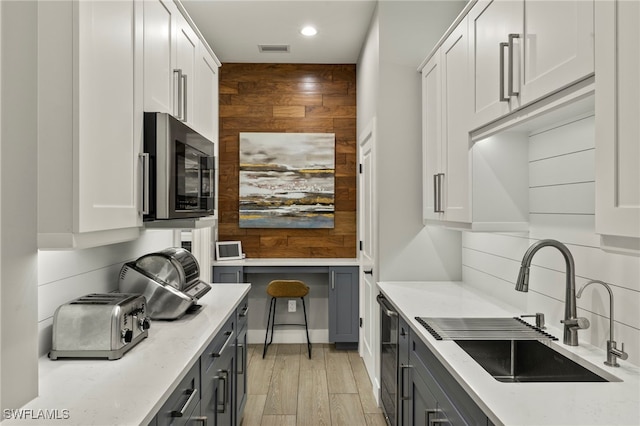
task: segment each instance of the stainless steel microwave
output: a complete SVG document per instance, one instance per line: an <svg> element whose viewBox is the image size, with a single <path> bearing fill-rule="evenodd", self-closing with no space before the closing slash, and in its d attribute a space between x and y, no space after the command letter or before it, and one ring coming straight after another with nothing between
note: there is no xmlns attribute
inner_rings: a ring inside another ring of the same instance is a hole
<svg viewBox="0 0 640 426"><path fill-rule="evenodd" d="M214 215L215 173L214 143L169 114L144 112L144 179L143 208L145 221L204 217Z"/></svg>

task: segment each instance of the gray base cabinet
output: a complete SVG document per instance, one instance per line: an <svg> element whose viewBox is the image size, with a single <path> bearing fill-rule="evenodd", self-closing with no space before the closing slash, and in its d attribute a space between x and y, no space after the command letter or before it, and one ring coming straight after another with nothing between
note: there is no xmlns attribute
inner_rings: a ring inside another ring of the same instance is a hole
<svg viewBox="0 0 640 426"><path fill-rule="evenodd" d="M194 426L198 425L213 426L235 426L240 425L247 397L247 339L246 335L247 327L248 299L246 296L234 313L227 321L183 379L148 426Z"/></svg>
<svg viewBox="0 0 640 426"><path fill-rule="evenodd" d="M243 283L243 266L213 266L213 283Z"/></svg>
<svg viewBox="0 0 640 426"><path fill-rule="evenodd" d="M236 342L236 384L235 388L236 392L235 402L236 424L241 424L242 420L242 416L247 399L248 378L247 373L247 359L248 341L247 337L248 321L248 297L245 297L237 309L237 326L238 334Z"/></svg>
<svg viewBox="0 0 640 426"><path fill-rule="evenodd" d="M329 341L337 344L344 343L350 343L357 344L359 337L359 267L345 266L343 267L330 267L330 277L329 300Z"/></svg>
<svg viewBox="0 0 640 426"><path fill-rule="evenodd" d="M236 416L234 412L235 388L235 352L234 348L236 339L235 328L236 318L232 316L204 352L200 359L202 371L202 415L207 418L207 425L234 425Z"/></svg>
<svg viewBox="0 0 640 426"><path fill-rule="evenodd" d="M406 322L400 318L399 333L399 367L398 376L400 393L399 398L399 424L404 426L413 425L437 425L441 424L462 425L478 425L487 426L492 424L484 413L432 353L413 330L409 328ZM407 335L403 336L405 329Z"/></svg>

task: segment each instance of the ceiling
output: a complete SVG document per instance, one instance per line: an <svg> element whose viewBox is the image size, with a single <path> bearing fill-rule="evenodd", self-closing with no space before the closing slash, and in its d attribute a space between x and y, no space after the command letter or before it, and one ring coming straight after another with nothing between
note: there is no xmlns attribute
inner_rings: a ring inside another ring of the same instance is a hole
<svg viewBox="0 0 640 426"><path fill-rule="evenodd" d="M281 1L259 0L182 0L183 5L221 62L272 63L329 63L333 64L356 63L378 0L297 0ZM260 52L258 45L289 45L289 52ZM305 25L314 25L319 33L312 37L303 36L299 31Z"/></svg>

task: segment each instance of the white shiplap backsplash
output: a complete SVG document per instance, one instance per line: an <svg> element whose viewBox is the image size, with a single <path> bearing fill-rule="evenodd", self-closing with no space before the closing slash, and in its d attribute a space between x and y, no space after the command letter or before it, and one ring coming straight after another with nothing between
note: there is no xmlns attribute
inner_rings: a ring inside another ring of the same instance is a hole
<svg viewBox="0 0 640 426"><path fill-rule="evenodd" d="M46 354L51 348L53 316L57 307L71 300L89 293L101 293L115 291L118 287L118 275L123 264L128 261L134 260L146 253L157 251L174 245L174 232L170 230L146 230L139 239L129 242L81 250L49 251L38 251L38 307L39 349L40 355Z"/></svg>
<svg viewBox="0 0 640 426"><path fill-rule="evenodd" d="M625 351L629 353L629 362L640 366L640 257L606 252L600 248L600 237L595 232L595 169L594 116L588 116L529 136L529 233L463 233L462 246L463 278L464 282L498 298L517 306L525 313L543 312L548 323L561 327L560 321L564 316L565 266L564 259L556 249L544 248L534 256L528 293L515 292L514 286L522 258L527 248L535 241L548 238L559 240L568 246L575 260L577 290L592 279L603 280L612 286L615 303L615 339L618 344L625 342ZM609 338L609 295L602 286L594 285L587 288L578 303L578 315L587 317L591 323L590 329L579 331L579 339L604 349Z"/></svg>

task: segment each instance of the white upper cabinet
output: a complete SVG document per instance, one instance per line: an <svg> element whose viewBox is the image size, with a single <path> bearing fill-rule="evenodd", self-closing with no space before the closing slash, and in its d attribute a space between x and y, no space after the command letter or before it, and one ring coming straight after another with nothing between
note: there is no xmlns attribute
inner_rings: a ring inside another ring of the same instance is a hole
<svg viewBox="0 0 640 426"><path fill-rule="evenodd" d="M640 31L640 3L636 1L597 1L596 6L596 28L597 34L596 57L596 232L603 234L603 243L607 245L606 236L611 236L640 238L640 137Z"/></svg>
<svg viewBox="0 0 640 426"><path fill-rule="evenodd" d="M139 155L142 149L142 8L141 1L39 2L38 61L38 186L38 242L40 248L68 248L93 246L137 238L141 224Z"/></svg>
<svg viewBox="0 0 640 426"><path fill-rule="evenodd" d="M522 40L521 47L522 61L521 80L522 78L521 94L522 104L527 104L565 87L594 73L594 0L570 0L556 1L524 0L524 31L520 36Z"/></svg>
<svg viewBox="0 0 640 426"><path fill-rule="evenodd" d="M470 105L468 75L469 64L468 59L468 40L467 23L465 19L450 35L441 47L442 95L442 134L443 146L441 162L443 166L441 181L441 206L445 220L461 222L471 222L470 199L470 154L469 121Z"/></svg>
<svg viewBox="0 0 640 426"><path fill-rule="evenodd" d="M144 14L144 110L148 112L162 112L173 113L174 108L173 97L173 72L175 61L174 42L176 19L179 12L172 0L149 0L143 2Z"/></svg>
<svg viewBox="0 0 640 426"><path fill-rule="evenodd" d="M469 69L470 73L472 106L471 128L476 128L507 114L519 106L519 99L508 95L508 79L514 81L517 76L516 70L507 68L509 64L507 53L510 34L521 34L523 25L523 5L521 1L483 0L477 2L468 14L470 57L472 65ZM515 59L519 52L515 47L515 42L512 36L511 41L513 55L510 57ZM513 66L517 66L519 61L514 61Z"/></svg>
<svg viewBox="0 0 640 426"><path fill-rule="evenodd" d="M468 92L468 63L466 21L462 22L449 36L442 46L422 68L423 132L423 218L425 223L431 220L439 220L461 222L470 222L469 163L470 156L468 122L469 101Z"/></svg>
<svg viewBox="0 0 640 426"><path fill-rule="evenodd" d="M198 89L194 94L195 111L194 112L194 127L198 129L202 135L213 141L217 140L218 130L218 85L219 77L218 72L219 68L214 58L204 45L200 44L197 54L195 74Z"/></svg>
<svg viewBox="0 0 640 426"><path fill-rule="evenodd" d="M439 175L441 168L442 149L441 92L440 65L440 51L437 51L430 59L422 69L422 145L423 199L423 219L425 223L429 220L439 220L441 216L439 205Z"/></svg>
<svg viewBox="0 0 640 426"><path fill-rule="evenodd" d="M218 67L221 65L173 0L144 0L144 110L148 112L166 112L181 120L211 140L217 140Z"/></svg>
<svg viewBox="0 0 640 426"><path fill-rule="evenodd" d="M192 127L194 122L194 88L197 83L195 78L196 60L198 52L199 39L194 31L182 15L178 15L176 21L176 31L175 54L176 62L173 72L175 96L174 97L174 115L181 120Z"/></svg>
<svg viewBox="0 0 640 426"><path fill-rule="evenodd" d="M594 59L593 0L542 1L538 0L483 0L477 2L469 12L470 40L472 63L471 71L473 103L472 129L479 128L521 107L529 104L566 87L591 75L594 71Z"/></svg>

